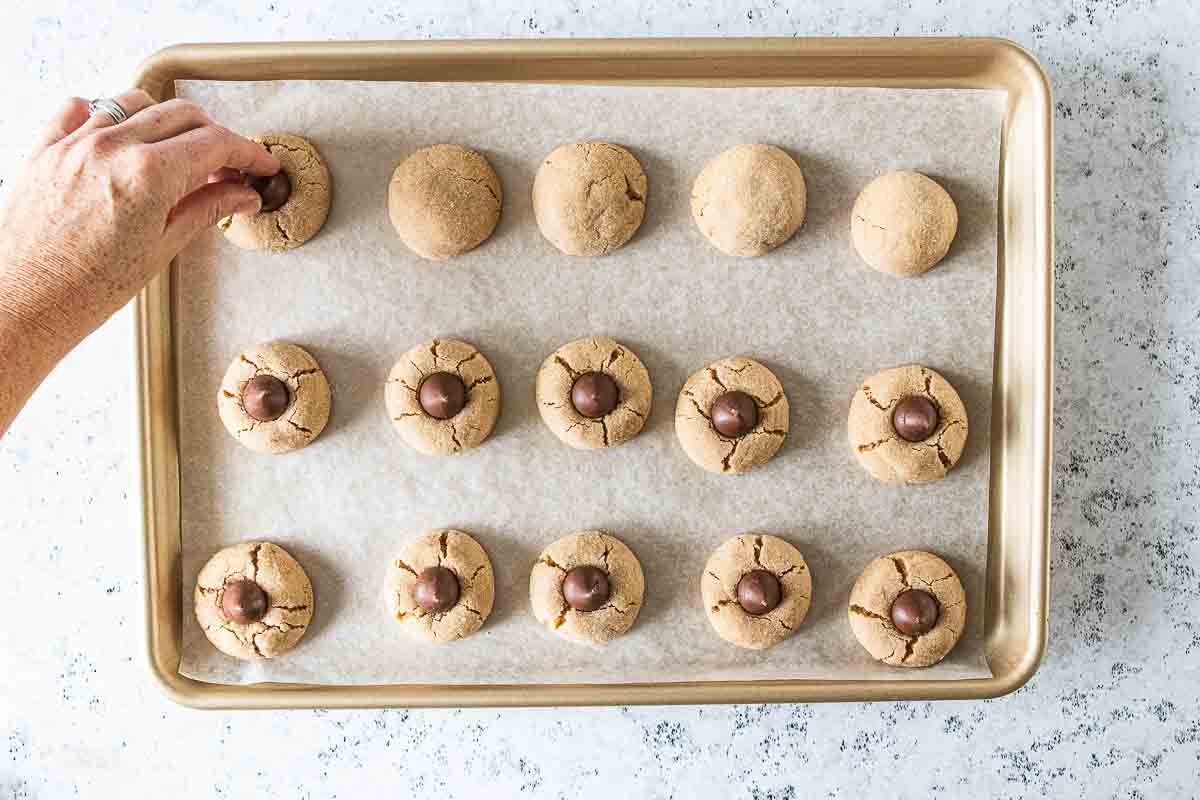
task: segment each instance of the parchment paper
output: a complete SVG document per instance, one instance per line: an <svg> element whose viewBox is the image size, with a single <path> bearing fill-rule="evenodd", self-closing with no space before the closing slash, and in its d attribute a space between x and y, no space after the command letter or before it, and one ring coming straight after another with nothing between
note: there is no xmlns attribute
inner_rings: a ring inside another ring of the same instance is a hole
<svg viewBox="0 0 1200 800"><path fill-rule="evenodd" d="M228 84L194 82L178 88L241 133L287 131L311 138L327 159L335 182L332 214L318 238L283 256L240 251L214 231L183 254L178 275L184 627L182 674L214 682L298 681L318 683L658 681L785 678L906 679L987 676L982 644L996 258L997 182L1002 93L775 88L710 89L289 82ZM879 369L912 361L932 365L955 384L969 410L970 436L963 460L946 480L919 488L876 483L856 465L845 438L848 403L860 380ZM249 538L273 539L291 551L311 575L317 600L314 621L298 649L269 662L241 664L210 647L192 614L191 592L199 566L219 548ZM934 669L906 670L877 665L855 641L846 618L847 595L857 575L871 559L904 548L930 549L944 556L964 579L970 611L965 635L952 655ZM561 142L601 137L630 147L649 174L648 212L640 231L624 249L598 260L564 257L540 236L531 211L531 182L542 157ZM435 460L409 451L391 427L382 403L385 374L403 350L434 336L469 339L486 353L502 382L503 412L491 440L463 456ZM791 404L791 432L774 462L743 477L710 475L688 461L675 439L672 409L688 373L733 353L759 358L781 378ZM541 547L564 534L590 527L606 528L635 550L647 575L645 605L631 634L599 651L566 642L542 628L530 615L527 576ZM447 263L425 262L406 250L387 221L386 190L394 166L417 148L440 142L461 143L484 151L503 181L503 215L496 234L475 252ZM533 398L534 375L544 357L566 341L590 334L611 335L634 349L649 368L656 398L643 434L624 446L594 453L569 450L542 425ZM768 256L743 261L722 255L701 236L689 216L690 185L705 161L734 143L776 143L798 158L809 186L808 219L795 238ZM715 636L700 605L699 577L710 552L727 537L752 530L780 535L802 549L814 577L812 611L796 635L765 653L741 651ZM480 633L445 647L407 640L383 609L381 589L386 565L406 538L440 525L472 531L491 556L497 577L495 610ZM333 413L326 432L308 449L275 458L245 451L223 430L214 403L222 373L244 346L279 337L314 353L334 387ZM849 213L857 192L875 175L894 168L920 169L945 184L957 203L961 224L949 258L919 281L876 274L857 259L849 242Z"/></svg>

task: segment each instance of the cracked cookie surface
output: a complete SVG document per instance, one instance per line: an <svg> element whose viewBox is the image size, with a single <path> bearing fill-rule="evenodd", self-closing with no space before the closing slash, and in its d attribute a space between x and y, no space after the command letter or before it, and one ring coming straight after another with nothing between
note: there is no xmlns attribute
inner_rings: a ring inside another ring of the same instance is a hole
<svg viewBox="0 0 1200 800"><path fill-rule="evenodd" d="M638 356L627 347L608 337L586 337L565 344L545 359L536 377L535 392L538 409L547 427L565 444L578 449L594 449L616 446L636 436L641 430L651 410L653 391L648 371ZM572 401L572 388L577 378L590 371L609 375L617 385L617 406L600 418L590 418L579 413Z"/></svg>
<svg viewBox="0 0 1200 800"><path fill-rule="evenodd" d="M902 551L879 558L870 563L856 581L850 595L848 610L849 621L854 634L860 643L875 659L894 666L913 667L930 666L942 660L953 648L962 634L966 618L966 601L964 589L956 573L944 560L931 553L920 551ZM900 594L909 589L922 590L934 596L940 607L938 619L932 629L918 636L908 635L897 629L891 618L892 604Z"/></svg>
<svg viewBox="0 0 1200 800"><path fill-rule="evenodd" d="M806 213L806 184L801 168L786 152L775 146L755 143L738 145L727 149L705 164L692 186L691 206L694 222L703 234L716 248L729 255L747 257L763 255L787 241L802 226Z"/></svg>
<svg viewBox="0 0 1200 800"><path fill-rule="evenodd" d="M694 463L710 472L725 474L740 474L766 463L774 456L781 446L789 429L789 404L780 382L768 368L751 358L738 356L722 359L692 374L681 389L677 402L675 416L676 435L685 452ZM710 414L713 401L728 391L738 391L750 395L758 409L757 424L744 436L733 438L724 436L713 427Z"/></svg>
<svg viewBox="0 0 1200 800"><path fill-rule="evenodd" d="M219 415L228 432L242 445L256 452L271 454L279 454L307 446L322 432L328 420L331 407L331 390L326 377L315 359L300 346L280 341L259 344L242 352L227 368L217 398ZM273 420L261 421L248 414L243 403L242 395L247 382L259 375L273 376L283 382L288 391L288 404L281 416Z"/></svg>
<svg viewBox="0 0 1200 800"><path fill-rule="evenodd" d="M385 405L390 419L403 440L412 448L426 455L452 455L478 446L484 442L492 431L500 413L501 403L500 385L491 364L479 350L469 343L453 339L434 339L416 346L401 356L390 371L385 387ZM420 404L419 393L422 382L431 374L444 371L456 375L461 379L465 388L465 403L461 411L447 419L438 419L427 413Z"/></svg>
<svg viewBox="0 0 1200 800"><path fill-rule="evenodd" d="M621 541L607 532L596 530L585 530L558 539L543 550L533 567L530 577L530 600L535 618L553 632L571 641L588 644L604 644L626 633L634 624L644 600L644 576L640 563L632 551ZM563 582L568 571L578 566L591 566L604 570L608 576L610 591L608 601L595 611L578 611L568 605L563 593Z"/></svg>
<svg viewBox="0 0 1200 800"><path fill-rule="evenodd" d="M409 156L394 171L388 190L389 217L401 240L418 255L431 260L445 260L472 250L490 237L499 222L502 203L502 192L499 178L486 158L478 152L456 144L440 144L421 149Z"/></svg>
<svg viewBox="0 0 1200 800"><path fill-rule="evenodd" d="M298 562L282 548L270 542L252 541L227 547L215 553L199 572L193 596L195 617L209 640L220 652L242 660L251 660L275 657L294 647L303 636L313 616L314 598L310 580ZM225 585L240 579L254 581L265 591L268 605L266 613L260 620L246 624L237 623L226 616L222 608Z"/></svg>
<svg viewBox="0 0 1200 800"><path fill-rule="evenodd" d="M331 203L331 177L327 164L312 143L298 136L279 133L272 133L253 138L279 160L291 184L291 195L277 211L225 217L217 223L228 240L242 248L280 253L301 246L317 234L327 219Z"/></svg>
<svg viewBox="0 0 1200 800"><path fill-rule="evenodd" d="M942 479L961 457L968 435L967 413L958 393L944 377L928 367L914 364L883 370L865 380L852 398L848 421L848 436L851 449L861 465L874 477L884 482L914 484ZM938 424L924 441L910 442L899 436L893 426L892 414L899 399L911 395L929 398L938 409Z"/></svg>
<svg viewBox="0 0 1200 800"><path fill-rule="evenodd" d="M875 178L859 194L853 208L851 220L851 238L856 251L867 264L879 271L900 276L915 276L928 271L945 257L957 232L958 216L954 201L941 185L921 173L910 171L896 171Z"/></svg>
<svg viewBox="0 0 1200 800"><path fill-rule="evenodd" d="M648 180L638 160L626 149L618 145L601 141L581 141L559 146L545 158L535 177L532 198L536 221L544 237L561 251L569 255L584 256L604 255L624 245L636 232L644 217Z"/></svg>
<svg viewBox="0 0 1200 800"><path fill-rule="evenodd" d="M745 534L728 539L711 554L701 578L701 595L706 614L712 627L722 639L743 648L758 650L769 648L791 636L806 617L810 607L812 588L811 574L800 551L783 539L765 534ZM756 570L766 570L778 579L781 591L779 605L765 614L755 615L746 612L737 600L737 585L744 575Z"/></svg>
<svg viewBox="0 0 1200 800"><path fill-rule="evenodd" d="M404 634L435 644L445 643L469 636L480 629L493 609L495 580L491 562L481 545L468 533L451 529L435 529L405 544L396 558L389 564L384 585L384 601L389 614L400 623ZM421 607L414 598L414 586L423 570L438 566L444 567L454 572L459 584L459 595L456 604L444 612L433 612Z"/></svg>

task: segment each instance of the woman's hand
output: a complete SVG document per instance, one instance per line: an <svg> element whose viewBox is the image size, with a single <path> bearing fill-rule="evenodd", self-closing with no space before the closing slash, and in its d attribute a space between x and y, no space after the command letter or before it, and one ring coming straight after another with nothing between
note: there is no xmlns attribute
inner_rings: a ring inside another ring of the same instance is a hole
<svg viewBox="0 0 1200 800"><path fill-rule="evenodd" d="M261 200L256 192L241 182L241 174L272 175L281 164L262 147L218 125L193 103L176 99L156 105L147 93L135 89L116 98L130 117L118 126L104 113L89 117L87 101L76 98L69 101L45 129L22 179L13 187L0 222L0 436L34 388L64 354L127 302L197 234L231 213L257 213Z"/></svg>

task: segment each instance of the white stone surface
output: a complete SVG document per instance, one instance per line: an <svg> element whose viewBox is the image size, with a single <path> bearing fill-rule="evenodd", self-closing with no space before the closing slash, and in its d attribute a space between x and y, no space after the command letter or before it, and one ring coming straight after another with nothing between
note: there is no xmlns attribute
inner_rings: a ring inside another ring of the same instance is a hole
<svg viewBox="0 0 1200 800"><path fill-rule="evenodd" d="M1200 291L1195 277L1200 246L1200 65L1195 49L1200 11L1190 0L1070 0L1006 3L923 0L809 4L692 2L484 3L198 0L95 3L20 0L6 4L0 34L5 116L0 121L0 180L10 185L34 130L65 94L93 96L121 89L143 55L178 41L683 34L790 35L994 34L1012 37L1034 51L1050 72L1057 103L1057 377L1051 637L1045 664L1027 687L1009 698L980 703L507 711L200 713L177 708L159 694L142 665L141 588L135 520L129 314L123 312L71 355L43 386L0 446L0 607L4 607L0 684L0 798L147 796L153 788L188 796L366 797L436 791L452 796L556 796L786 798L814 796L1180 796L1193 794L1200 763L1200 537L1196 525L1200 468Z"/></svg>

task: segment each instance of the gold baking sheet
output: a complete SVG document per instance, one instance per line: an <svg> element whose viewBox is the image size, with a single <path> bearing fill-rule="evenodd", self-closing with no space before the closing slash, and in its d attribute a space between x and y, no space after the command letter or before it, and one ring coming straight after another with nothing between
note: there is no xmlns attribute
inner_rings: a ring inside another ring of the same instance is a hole
<svg viewBox="0 0 1200 800"><path fill-rule="evenodd" d="M1036 200L1049 160L1048 149L1043 162L1014 161L1011 156L1013 136L1028 136L1036 146L1038 130L1026 130L1021 123L1036 127L1037 113L1016 116L1022 101L1033 102L1037 112L1039 79L1021 53L996 42L963 42L960 49L975 56L953 55L937 47L928 56L931 74L938 63L967 71L965 76L944 78L946 86L990 86L1008 90L1008 104L1004 118L1004 149L1001 160L1000 220L1004 223L998 239L1000 258L995 380L990 397L999 401L993 419L1009 422L992 439L991 511L986 578L986 603L980 604L981 651L988 655L993 677L967 680L931 680L927 677L901 682L889 676L870 681L752 680L754 671L696 675L701 678L720 677L728 680L691 681L653 688L645 680L604 686L570 685L473 685L462 680L457 686L393 685L362 687L256 687L251 690L200 683L178 676L179 627L186 619L180 606L179 518L179 489L172 472L178 467L179 441L172 433L177 417L171 390L164 379L176 374L167 352L171 320L161 285L152 286L139 301L141 374L144 391L143 433L150 446L146 450L148 561L151 589L151 653L157 673L177 699L199 705L282 705L443 704L591 702L685 702L745 699L825 699L894 696L978 696L998 693L1024 679L1038 659L1044 628L1044 546L1047 533L1044 516L1038 517L1038 508L1044 509L1044 464L1026 462L1023 473L1009 472L1015 463L1036 454L1046 442L1038 436L1046 431L1040 400L1049 400L1040 381L1048 375L1033 368L1039 354L1045 357L1044 369L1048 370L1048 310L1037 301L1048 296L1048 266L1039 266L1040 256L1048 254L1049 238L1048 218L1041 218L1045 206L1025 206L1026 213L1017 213L1011 188L1020 183ZM292 56L284 57L281 48L245 46L241 53L226 51L224 60L214 58L219 49L195 48L166 54L148 69L143 81L153 88L161 75L201 78L245 78L259 74L295 78L374 77L396 79L401 71L416 77L429 68L428 59L442 53L445 66L438 77L465 80L484 78L577 81L585 65L574 57L590 50L608 65L608 73L597 72L592 77L610 84L629 79L633 70L642 81L667 83L694 82L713 66L726 65L729 81L752 83L837 83L828 72L830 65L857 63L877 69L883 63L870 52L879 44L866 42L846 53L836 49L843 43L808 43L804 46L773 42L653 42L572 44L568 59L559 43L465 43L456 51L445 43L428 46L393 44L299 46L315 56L307 68ZM659 429L652 426L647 435L659 435L664 446L673 444L668 411L663 412L663 394L673 395L679 382L667 379L665 393L657 370L651 365L659 395L654 412ZM848 84L937 86L935 77L920 76L910 63L899 71L909 77L869 79L869 71L843 81ZM518 404L514 426L505 436L519 441L545 434L536 420L522 419ZM825 542L798 527L782 532L808 552L825 547ZM1032 311L1045 311L1047 316L1034 315L1033 324L1015 337L1005 321ZM379 199L363 197L359 208L382 208L382 186L400 151L383 169ZM1008 514L1004 489L1024 491L1026 502ZM653 618L648 607L636 630L649 630L667 620ZM654 194L654 163L646 162L652 181L650 213L666 198ZM1024 293L1032 303L1017 309L1006 302L1016 292ZM502 635L505 623L533 625L513 614L496 625L495 635ZM342 623L341 618L316 628L315 642ZM799 446L793 458L829 448ZM692 605L686 598L672 598L666 609ZM1023 570L1007 572L998 567L1000 563L1023 565ZM350 67L351 50L360 50L360 66ZM529 49L530 57L523 62L512 49ZM997 78L1006 59L1008 85ZM168 600L167 582L174 582L175 601ZM759 77L753 75L756 59L764 59ZM780 71L791 62L795 73L789 78ZM680 233L678 224L664 225L662 230ZM506 385L509 395L521 389L519 376L516 386ZM689 554L690 558L702 565L704 553ZM1025 348L1009 349L1014 339L1021 339ZM845 601L830 598L827 606L833 609ZM1000 624L1008 615L1015 625L1005 629ZM819 586L818 559L810 555ZM360 589L374 597L377 593L374 586ZM1008 234L1027 231L1018 242ZM700 51L707 51L711 59L696 59ZM510 195L514 188L500 169ZM533 244L540 243L535 230L530 229ZM1013 531L1024 532L1003 534L1008 520ZM1031 147L1023 156L1037 155L1037 147ZM174 623L165 618L171 610L177 615ZM746 54L730 62L730 56L740 51ZM685 372L691 365L667 367ZM912 44L917 51L933 43ZM524 71L519 75L503 74L516 69ZM334 165L335 182L339 181L338 166ZM309 683L331 678L306 678ZM319 452L320 442L307 452ZM797 153L806 169L805 154ZM164 634L175 633L173 644ZM643 233L652 242L653 230ZM804 232L794 245L803 245ZM644 565L654 559L643 554ZM778 466L787 469L783 455ZM404 532L398 530L392 535L399 539ZM638 551L639 543L626 536ZM177 673L169 674L171 660ZM625 142L638 151L637 142ZM276 50L281 58L268 58ZM689 66L702 74L688 73ZM521 584L510 576L510 585ZM699 615L699 608L686 609ZM840 591L831 585L831 595Z"/></svg>

